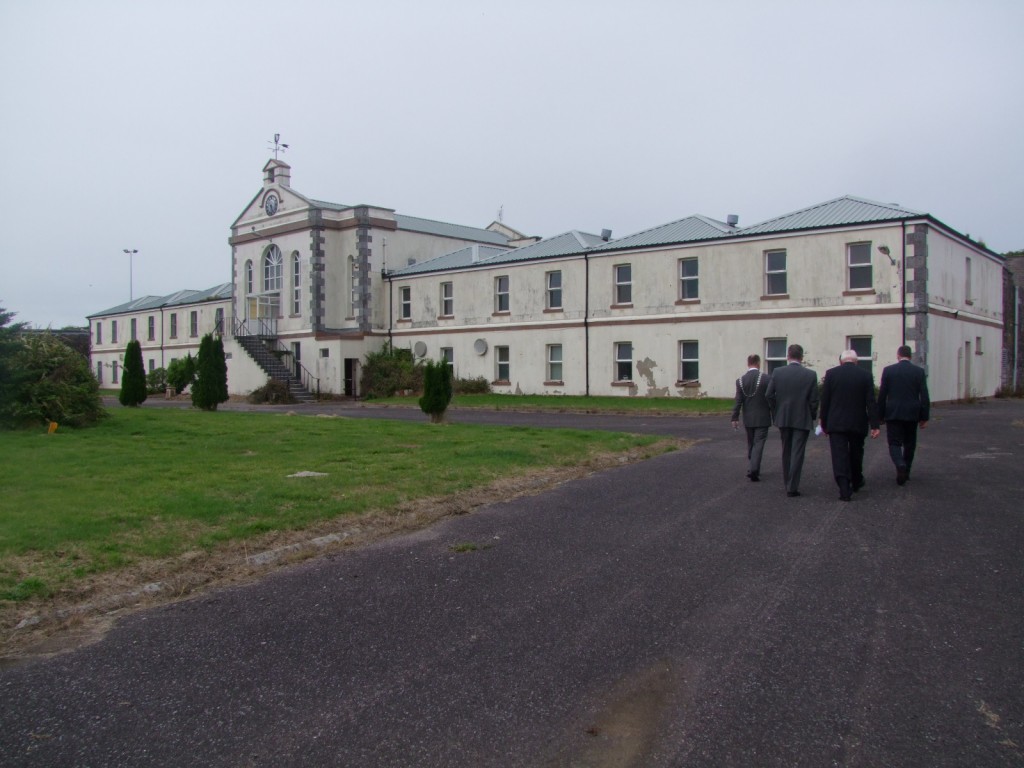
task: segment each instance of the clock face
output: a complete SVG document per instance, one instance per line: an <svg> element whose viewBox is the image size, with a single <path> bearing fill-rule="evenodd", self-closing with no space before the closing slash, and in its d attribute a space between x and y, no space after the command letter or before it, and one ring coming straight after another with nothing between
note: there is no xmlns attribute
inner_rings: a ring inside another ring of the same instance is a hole
<svg viewBox="0 0 1024 768"><path fill-rule="evenodd" d="M264 205L264 209L267 215L273 215L277 212L279 203L277 196L272 193L265 198Z"/></svg>

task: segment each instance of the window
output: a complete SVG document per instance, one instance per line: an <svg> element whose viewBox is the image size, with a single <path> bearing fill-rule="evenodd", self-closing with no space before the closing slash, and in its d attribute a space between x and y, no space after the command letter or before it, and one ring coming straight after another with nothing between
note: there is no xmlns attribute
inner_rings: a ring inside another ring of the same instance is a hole
<svg viewBox="0 0 1024 768"><path fill-rule="evenodd" d="M850 290L868 290L872 288L873 284L871 257L871 243L855 243L847 245L848 265L848 286Z"/></svg>
<svg viewBox="0 0 1024 768"><path fill-rule="evenodd" d="M98 321L95 327L95 344L102 344L102 323Z"/></svg>
<svg viewBox="0 0 1024 768"><path fill-rule="evenodd" d="M155 369L155 360L151 358L151 359L148 360L148 372L152 373Z"/></svg>
<svg viewBox="0 0 1024 768"><path fill-rule="evenodd" d="M149 316L147 325L148 341L155 341L155 316Z"/></svg>
<svg viewBox="0 0 1024 768"><path fill-rule="evenodd" d="M495 307L494 311L497 313L508 313L510 308L509 297L509 276L500 276L495 279Z"/></svg>
<svg viewBox="0 0 1024 768"><path fill-rule="evenodd" d="M292 265L291 274L292 288L291 315L299 315L301 312L300 306L301 300L301 264L298 252L292 254Z"/></svg>
<svg viewBox="0 0 1024 768"><path fill-rule="evenodd" d="M496 365L495 374L497 382L510 382L510 362L509 347L505 346L495 346L495 363Z"/></svg>
<svg viewBox="0 0 1024 768"><path fill-rule="evenodd" d="M112 319L111 324L111 342L116 344L118 340L117 329L117 321Z"/></svg>
<svg viewBox="0 0 1024 768"><path fill-rule="evenodd" d="M546 273L546 308L552 310L562 309L562 275L561 271L553 271Z"/></svg>
<svg viewBox="0 0 1024 768"><path fill-rule="evenodd" d="M766 294L770 296L787 295L786 250L781 250L765 251Z"/></svg>
<svg viewBox="0 0 1024 768"><path fill-rule="evenodd" d="M858 357L858 366L865 369L869 373L873 373L872 344L872 337L868 336L856 337L851 336L847 338L847 348L855 352Z"/></svg>
<svg viewBox="0 0 1024 768"><path fill-rule="evenodd" d="M215 311L214 332L219 335L223 335L224 327L224 312L223 308L217 308Z"/></svg>
<svg viewBox="0 0 1024 768"><path fill-rule="evenodd" d="M98 383L102 385L103 383L103 366L102 362L97 362L96 367L96 378Z"/></svg>
<svg viewBox="0 0 1024 768"><path fill-rule="evenodd" d="M679 377L680 381L687 382L699 380L699 343L696 341L679 341L680 363L680 373Z"/></svg>
<svg viewBox="0 0 1024 768"><path fill-rule="evenodd" d="M174 339L177 338L177 313L172 313L170 316L170 338Z"/></svg>
<svg viewBox="0 0 1024 768"><path fill-rule="evenodd" d="M693 301L699 299L698 266L698 262L697 258L687 258L679 260L679 299L682 301Z"/></svg>
<svg viewBox="0 0 1024 768"><path fill-rule="evenodd" d="M404 320L411 320L411 287L405 286L399 289L400 307L399 319Z"/></svg>
<svg viewBox="0 0 1024 768"><path fill-rule="evenodd" d="M441 302L442 316L449 317L453 316L453 282L445 282L441 284Z"/></svg>
<svg viewBox="0 0 1024 768"><path fill-rule="evenodd" d="M552 382L561 382L563 379L563 369L562 344L554 344L552 345L547 345L547 381Z"/></svg>
<svg viewBox="0 0 1024 768"><path fill-rule="evenodd" d="M253 294L253 264L251 260L247 260L245 266L245 283L246 287L245 290L247 295Z"/></svg>
<svg viewBox="0 0 1024 768"><path fill-rule="evenodd" d="M975 344L975 355L983 355L982 348L982 337L976 337Z"/></svg>
<svg viewBox="0 0 1024 768"><path fill-rule="evenodd" d="M117 384L118 382L118 362L114 361L111 365L112 369L112 383Z"/></svg>
<svg viewBox="0 0 1024 768"><path fill-rule="evenodd" d="M633 351L631 342L620 342L615 344L615 366L616 368L615 381L632 381L632 359Z"/></svg>
<svg viewBox="0 0 1024 768"><path fill-rule="evenodd" d="M323 358L328 358L329 356L329 348L322 348L318 351L320 351L320 357Z"/></svg>
<svg viewBox="0 0 1024 768"><path fill-rule="evenodd" d="M765 340L765 353L766 371L769 375L776 369L787 364L787 338L770 338Z"/></svg>
<svg viewBox="0 0 1024 768"><path fill-rule="evenodd" d="M281 251L276 245L272 245L265 254L263 265L263 288L264 292L280 291L282 283L282 269L283 261Z"/></svg>
<svg viewBox="0 0 1024 768"><path fill-rule="evenodd" d="M198 337L198 311L190 311L190 328L189 333L191 337Z"/></svg>
<svg viewBox="0 0 1024 768"><path fill-rule="evenodd" d="M969 305L973 305L972 286L972 261L970 257L966 257L965 266L965 303Z"/></svg>
<svg viewBox="0 0 1024 768"><path fill-rule="evenodd" d="M137 341L137 318L131 318L130 323L130 341Z"/></svg>
<svg viewBox="0 0 1024 768"><path fill-rule="evenodd" d="M454 353L452 347L441 347L440 350L441 360L447 364L452 375L454 378Z"/></svg>
<svg viewBox="0 0 1024 768"><path fill-rule="evenodd" d="M631 279L631 264L624 264L614 266L615 286L615 304L632 304L631 290L632 286Z"/></svg>

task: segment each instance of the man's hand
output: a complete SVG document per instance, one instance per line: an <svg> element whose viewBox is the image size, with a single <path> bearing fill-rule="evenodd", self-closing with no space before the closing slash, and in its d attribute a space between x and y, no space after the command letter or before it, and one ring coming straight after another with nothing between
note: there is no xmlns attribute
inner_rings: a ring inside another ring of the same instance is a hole
<svg viewBox="0 0 1024 768"><path fill-rule="evenodd" d="M872 439L876 439L880 434L880 429L875 428L870 430L870 438Z"/></svg>
<svg viewBox="0 0 1024 768"><path fill-rule="evenodd" d="M928 423L927 421L923 421L919 422L919 427L922 429L926 428L926 427Z"/></svg>
<svg viewBox="0 0 1024 768"><path fill-rule="evenodd" d="M738 430L738 421L731 421L732 426L734 430Z"/></svg>

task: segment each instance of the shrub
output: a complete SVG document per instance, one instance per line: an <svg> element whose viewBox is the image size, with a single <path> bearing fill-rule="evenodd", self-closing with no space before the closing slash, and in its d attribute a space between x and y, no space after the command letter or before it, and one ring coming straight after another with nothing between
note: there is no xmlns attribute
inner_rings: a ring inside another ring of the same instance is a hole
<svg viewBox="0 0 1024 768"><path fill-rule="evenodd" d="M360 390L367 399L392 397L400 390L421 391L423 384L423 365L416 363L410 350L404 349L397 349L386 343L380 351L368 353L362 371Z"/></svg>
<svg viewBox="0 0 1024 768"><path fill-rule="evenodd" d="M87 360L51 333L21 337L17 348L5 347L4 355L18 375L12 386L5 386L0 401L0 425L8 427L21 427L52 422L71 427L83 427L96 423L106 415L99 394L99 385L90 368Z"/></svg>
<svg viewBox="0 0 1024 768"><path fill-rule="evenodd" d="M451 369L445 361L426 361L423 371L424 394L419 400L420 409L431 417L431 423L439 423L443 421L445 412L452 398L452 386Z"/></svg>
<svg viewBox="0 0 1024 768"><path fill-rule="evenodd" d="M453 379L453 390L455 394L488 394L492 391L490 384L485 377L480 376L472 379L459 378Z"/></svg>
<svg viewBox="0 0 1024 768"><path fill-rule="evenodd" d="M197 362L197 374L195 382L192 387L192 402L195 407L211 411L215 410L220 403L227 400L226 369L226 362L224 358L223 344L217 344L212 334L207 334L201 339Z"/></svg>
<svg viewBox="0 0 1024 768"><path fill-rule="evenodd" d="M269 379L266 384L250 393L247 398L249 403L256 404L287 404L295 402L286 383L275 379Z"/></svg>
<svg viewBox="0 0 1024 768"><path fill-rule="evenodd" d="M127 343L125 354L121 388L119 395L119 401L123 406L137 407L147 399L146 380L140 343L136 339Z"/></svg>
<svg viewBox="0 0 1024 768"><path fill-rule="evenodd" d="M186 357L172 360L167 369L167 382L175 389L176 393L181 393L195 382L196 374L196 360L189 353Z"/></svg>
<svg viewBox="0 0 1024 768"><path fill-rule="evenodd" d="M148 395L160 394L164 393L168 387L167 370L161 367L155 369L147 374L146 379L146 387Z"/></svg>

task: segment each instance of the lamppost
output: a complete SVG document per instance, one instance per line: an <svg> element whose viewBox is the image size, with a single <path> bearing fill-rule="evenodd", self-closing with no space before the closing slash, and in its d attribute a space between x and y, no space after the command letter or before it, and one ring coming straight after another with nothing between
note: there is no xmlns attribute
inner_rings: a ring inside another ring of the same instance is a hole
<svg viewBox="0 0 1024 768"><path fill-rule="evenodd" d="M133 285L132 262L132 256L139 251L136 249L123 249L123 252L129 256L130 276L130 301L134 300L133 299Z"/></svg>

